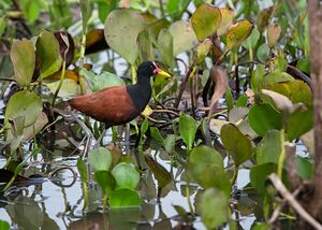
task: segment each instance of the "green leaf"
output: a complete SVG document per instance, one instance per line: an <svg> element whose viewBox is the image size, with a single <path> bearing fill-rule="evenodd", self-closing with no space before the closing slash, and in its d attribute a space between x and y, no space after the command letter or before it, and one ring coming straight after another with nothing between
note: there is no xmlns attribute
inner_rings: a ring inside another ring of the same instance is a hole
<svg viewBox="0 0 322 230"><path fill-rule="evenodd" d="M26 18L30 23L34 23L39 16L41 9L43 6L43 4L41 0L20 0L19 2L22 9L23 13Z"/></svg>
<svg viewBox="0 0 322 230"><path fill-rule="evenodd" d="M153 59L153 50L151 38L150 33L147 31L149 30L143 30L143 31L139 33L137 39L137 43L139 51L140 60L141 62L151 60Z"/></svg>
<svg viewBox="0 0 322 230"><path fill-rule="evenodd" d="M164 147L166 151L166 152L171 153L174 151L176 139L176 135L172 134L168 135L167 136L164 140Z"/></svg>
<svg viewBox="0 0 322 230"><path fill-rule="evenodd" d="M82 182L84 183L88 183L89 181L88 172L87 167L85 163L82 159L78 159L77 162L77 166L81 179Z"/></svg>
<svg viewBox="0 0 322 230"><path fill-rule="evenodd" d="M276 129L278 130L282 128L282 115L271 107L269 104L261 104L259 105L254 105L251 109L248 115L249 123L251 127L255 132L261 136L264 136L268 131L272 129Z"/></svg>
<svg viewBox="0 0 322 230"><path fill-rule="evenodd" d="M133 164L129 163L121 162L114 167L112 171L112 175L113 175L115 179L117 184L117 188L125 188L133 190L135 190L138 184L140 179L140 175L135 168L135 167Z"/></svg>
<svg viewBox="0 0 322 230"><path fill-rule="evenodd" d="M105 71L104 70L101 74L97 75L91 71L89 71L84 68L82 68L80 72L80 75L84 76L89 83L90 83L90 87L93 92L95 92L101 90L101 89L116 86L121 86L125 85L124 81L119 77L116 74Z"/></svg>
<svg viewBox="0 0 322 230"><path fill-rule="evenodd" d="M232 157L236 165L238 166L244 162L245 161L251 158L252 154L252 148L250 140L244 135L240 132L240 131L235 125L231 124L226 124L221 128L221 132L220 136L226 150L228 150Z"/></svg>
<svg viewBox="0 0 322 230"><path fill-rule="evenodd" d="M0 38L5 31L6 27L6 21L4 16L0 17Z"/></svg>
<svg viewBox="0 0 322 230"><path fill-rule="evenodd" d="M168 13L172 18L176 20L176 19L180 19L182 15L188 6L191 1L192 0L168 0L167 2L166 9Z"/></svg>
<svg viewBox="0 0 322 230"><path fill-rule="evenodd" d="M15 76L14 77L18 84L22 86L26 86L27 85L31 82L32 78L35 68L36 59L35 50L33 44L31 40L14 40L11 47L10 54L11 60L13 64Z"/></svg>
<svg viewBox="0 0 322 230"><path fill-rule="evenodd" d="M98 11L99 17L101 22L104 23L106 19L106 18L112 10L116 9L118 5L119 0L96 0Z"/></svg>
<svg viewBox="0 0 322 230"><path fill-rule="evenodd" d="M309 86L304 82L300 80L293 80L286 82L282 82L268 85L266 88L281 94L287 97L294 103L302 103L306 105L308 107L312 107L313 99L312 92Z"/></svg>
<svg viewBox="0 0 322 230"><path fill-rule="evenodd" d="M270 50L267 44L265 43L264 43L260 45L257 50L256 55L259 61L265 63L268 58L269 58Z"/></svg>
<svg viewBox="0 0 322 230"><path fill-rule="evenodd" d="M210 51L212 46L212 41L209 39L205 39L204 41L199 44L196 48L195 56L196 64L198 64L198 65L203 63L206 57Z"/></svg>
<svg viewBox="0 0 322 230"><path fill-rule="evenodd" d="M265 77L264 85L266 86L270 86L271 84L278 83L289 82L294 80L294 78L286 72L274 71L270 73Z"/></svg>
<svg viewBox="0 0 322 230"><path fill-rule="evenodd" d="M106 194L111 192L114 190L116 183L114 177L109 173L111 172L105 171L96 171L94 175L95 177L95 181L98 183L102 190L104 194Z"/></svg>
<svg viewBox="0 0 322 230"><path fill-rule="evenodd" d="M179 132L184 142L187 146L188 150L190 150L191 149L195 139L196 132L198 127L195 120L189 115L183 113L180 115L179 122Z"/></svg>
<svg viewBox="0 0 322 230"><path fill-rule="evenodd" d="M265 66L260 64L258 66L257 64L255 71L254 70L251 76L251 87L257 94L261 90L264 84L265 68Z"/></svg>
<svg viewBox="0 0 322 230"><path fill-rule="evenodd" d="M19 117L24 117L24 127L30 126L31 125L35 123L40 114L42 110L42 103L41 99L38 95L33 92L28 90L23 90L25 91L20 91L14 94L10 99L7 105L5 115L5 124L9 124L8 123L9 120L13 120Z"/></svg>
<svg viewBox="0 0 322 230"><path fill-rule="evenodd" d="M59 43L54 34L54 33L46 31L43 31L39 36L36 43L36 50L37 60L39 60L40 66L40 76L41 78L45 78L53 74L59 70L61 68L63 60L60 54L60 50Z"/></svg>
<svg viewBox="0 0 322 230"><path fill-rule="evenodd" d="M134 191L127 189L119 189L110 193L109 202L111 208L126 208L137 207L141 205L142 201L139 195L136 191Z"/></svg>
<svg viewBox="0 0 322 230"><path fill-rule="evenodd" d="M174 53L173 38L171 33L166 29L162 29L159 34L158 39L158 46L161 58L162 61L169 66L173 66L174 62Z"/></svg>
<svg viewBox="0 0 322 230"><path fill-rule="evenodd" d="M225 96L225 98L227 106L228 111L229 111L233 108L234 104L234 101L232 92L230 88L229 87L226 91Z"/></svg>
<svg viewBox="0 0 322 230"><path fill-rule="evenodd" d="M86 31L87 25L88 22L91 16L92 10L91 5L89 0L80 0L80 6L81 10L82 20L83 31Z"/></svg>
<svg viewBox="0 0 322 230"><path fill-rule="evenodd" d="M137 42L137 38L140 32L143 31L146 25L145 18L137 11L129 9L118 9L111 12L107 18L105 23L104 32L105 38L110 47L118 53L127 60L130 64L134 64L139 54L139 50ZM126 42L123 42L125 38Z"/></svg>
<svg viewBox="0 0 322 230"><path fill-rule="evenodd" d="M227 8L220 8L221 18L220 26L219 27L217 31L218 36L220 36L226 33L226 32L231 25L233 21L234 17L235 16L234 11L230 10Z"/></svg>
<svg viewBox="0 0 322 230"><path fill-rule="evenodd" d="M246 20L241 20L230 27L226 34L227 47L230 49L234 48L235 47L239 47L242 42L246 39L248 38L251 33L253 28L253 24L250 21Z"/></svg>
<svg viewBox="0 0 322 230"><path fill-rule="evenodd" d="M296 170L298 175L303 179L305 180L309 180L313 178L312 177L314 172L313 168L314 169L313 163L308 159L298 156L296 156L295 161L297 170Z"/></svg>
<svg viewBox="0 0 322 230"><path fill-rule="evenodd" d="M203 222L207 227L209 229L216 229L221 225L228 221L229 219L230 214L229 207L229 201L226 194L213 188L208 189L202 193L200 202L199 206L200 206L201 217Z"/></svg>
<svg viewBox="0 0 322 230"><path fill-rule="evenodd" d="M281 132L277 130L269 130L258 145L256 149L256 159L257 165L268 163L273 163L277 164L280 154L282 150L284 143L281 143Z"/></svg>
<svg viewBox="0 0 322 230"><path fill-rule="evenodd" d="M227 175L225 171L224 172L223 160L220 154L214 149L204 145L193 148L190 154L188 166L188 169L191 173L193 179L197 181L202 187L206 188L215 187L222 191L227 195L230 195L231 187L230 182Z"/></svg>
<svg viewBox="0 0 322 230"><path fill-rule="evenodd" d="M164 139L161 134L158 128L155 127L151 127L150 130L151 137L159 144L163 146L164 144Z"/></svg>
<svg viewBox="0 0 322 230"><path fill-rule="evenodd" d="M254 186L260 195L264 195L266 191L266 181L269 175L277 170L277 165L272 163L267 163L265 164L257 165L252 167L250 171L250 179L252 186Z"/></svg>
<svg viewBox="0 0 322 230"><path fill-rule="evenodd" d="M96 171L108 171L112 163L112 155L110 151L106 148L102 147L97 147L99 148L93 149L89 152L88 159L90 166Z"/></svg>
<svg viewBox="0 0 322 230"><path fill-rule="evenodd" d="M172 34L173 40L173 50L174 48L173 55L175 56L185 51L192 49L198 42L198 41L190 23L191 22L182 21L178 21L176 22L171 24L169 28L170 33Z"/></svg>
<svg viewBox="0 0 322 230"><path fill-rule="evenodd" d="M9 223L3 220L0 220L0 230L9 230L10 228L10 227Z"/></svg>
<svg viewBox="0 0 322 230"><path fill-rule="evenodd" d="M257 28L258 27L254 27L254 28L248 38L243 42L243 46L247 49L254 49L256 46L259 40L260 36L260 34Z"/></svg>
<svg viewBox="0 0 322 230"><path fill-rule="evenodd" d="M307 110L297 110L290 114L287 119L286 130L287 136L289 141L291 141L301 136L306 133L313 128L314 123L313 118L313 111L314 110L311 109Z"/></svg>
<svg viewBox="0 0 322 230"><path fill-rule="evenodd" d="M158 182L158 186L159 188L163 188L164 187L170 183L172 179L170 173L161 165L150 156L146 155L144 157L147 164L151 170L153 172L154 176Z"/></svg>
<svg viewBox="0 0 322 230"><path fill-rule="evenodd" d="M204 4L200 5L193 14L191 18L191 20L192 26L197 37L201 42L203 40L215 33L219 27L221 22L221 13L219 9L219 8L211 6L210 4Z"/></svg>

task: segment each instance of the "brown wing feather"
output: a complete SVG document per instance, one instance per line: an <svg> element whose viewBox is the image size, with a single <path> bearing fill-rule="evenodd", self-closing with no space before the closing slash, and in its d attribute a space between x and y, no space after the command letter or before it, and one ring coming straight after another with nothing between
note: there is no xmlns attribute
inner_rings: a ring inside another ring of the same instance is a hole
<svg viewBox="0 0 322 230"><path fill-rule="evenodd" d="M92 117L97 120L102 121L114 125L122 124L127 122L133 119L139 115L139 111L135 107L133 102L131 98L127 92L127 88L122 86L117 86L115 87L108 88L97 92L86 95L76 97L70 100L69 103L72 107L78 110L87 115Z"/></svg>

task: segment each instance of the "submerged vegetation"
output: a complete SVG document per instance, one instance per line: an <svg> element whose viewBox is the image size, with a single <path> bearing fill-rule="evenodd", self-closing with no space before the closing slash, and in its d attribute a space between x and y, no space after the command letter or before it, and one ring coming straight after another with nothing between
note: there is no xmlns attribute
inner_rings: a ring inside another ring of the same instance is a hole
<svg viewBox="0 0 322 230"><path fill-rule="evenodd" d="M318 50L310 52L309 29L322 24L307 23L309 15L314 13L314 6L309 13L307 0L229 0L225 1L187 0L131 0L49 0L1 0L0 5L0 65L1 109L0 138L2 159L0 173L1 184L0 229L13 227L30 229L44 227L47 222L53 229L62 228L81 229L97 226L101 229L163 228L192 229L242 228L247 229L290 229L294 227L321 229L322 204L320 151L313 129L322 125L314 112L319 109L319 98L313 99L313 90L317 93L319 70L311 68L310 56L321 49L313 39L310 45ZM149 104L140 116L126 124L106 129L105 123L97 121L72 109L66 101L73 97L98 91L104 88L134 84L138 80L137 67L146 60L154 60L173 77L169 78L159 75L151 78L152 96ZM65 210L57 215L59 223L50 219L37 195L45 199L41 192L42 184L50 182L61 188ZM28 210L19 215L19 209L28 198L35 213L42 213L42 222L22 221ZM81 185L81 198L72 204L68 203L66 188ZM168 201L175 214L165 215L161 209ZM180 191L180 202L168 195ZM66 184L64 174L71 175L72 183ZM30 196L30 186L36 187ZM156 207L151 215L151 206ZM310 4L319 4L312 0Z"/></svg>

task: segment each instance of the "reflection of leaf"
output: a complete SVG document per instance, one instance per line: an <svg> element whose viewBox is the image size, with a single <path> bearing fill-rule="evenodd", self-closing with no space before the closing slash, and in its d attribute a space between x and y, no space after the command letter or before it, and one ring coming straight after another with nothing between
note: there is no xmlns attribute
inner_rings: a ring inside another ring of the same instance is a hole
<svg viewBox="0 0 322 230"><path fill-rule="evenodd" d="M229 217L229 208L227 195L222 192L217 190L213 188L208 189L202 193L200 202L199 206L200 206L201 217L203 221L203 222L208 228L209 229L215 229L224 223L228 221Z"/></svg>
<svg viewBox="0 0 322 230"><path fill-rule="evenodd" d="M200 5L193 14L191 18L192 28L193 26L194 31L196 34L197 38L201 41L215 33L219 27L221 22L221 13L219 9L219 8L211 6L210 4L204 4Z"/></svg>
<svg viewBox="0 0 322 230"><path fill-rule="evenodd" d="M130 163L121 162L114 167L112 171L112 175L113 175L116 181L118 189L119 188L125 188L133 190L136 188L139 182L140 178L140 176L136 169L134 165Z"/></svg>
<svg viewBox="0 0 322 230"><path fill-rule="evenodd" d="M35 67L36 57L34 47L32 41L28 40L14 40L11 47L10 54L11 60L13 64L15 76L15 80L17 81L19 85L23 86L27 85L31 82Z"/></svg>
<svg viewBox="0 0 322 230"><path fill-rule="evenodd" d="M227 38L227 47L230 49L240 46L240 45L244 40L248 38L248 37L251 33L253 28L253 24L250 21L246 20L241 20L230 27L226 34Z"/></svg>
<svg viewBox="0 0 322 230"><path fill-rule="evenodd" d="M99 147L95 149L93 149L91 150L88 155L88 160L91 167L96 171L108 171L112 163L112 155L108 149L103 147Z"/></svg>
<svg viewBox="0 0 322 230"><path fill-rule="evenodd" d="M111 208L123 208L136 207L141 205L142 201L139 195L136 191L134 191L127 189L119 189L110 193L109 203Z"/></svg>
<svg viewBox="0 0 322 230"><path fill-rule="evenodd" d="M36 48L37 60L39 60L40 64L40 77L43 78L47 77L56 72L61 68L62 62L63 61L60 52L59 42L58 41L53 33L47 31L43 31L39 36L36 43Z"/></svg>
<svg viewBox="0 0 322 230"><path fill-rule="evenodd" d="M138 56L139 52L137 42L137 38L139 33L145 28L146 24L145 19L139 12L129 9L119 9L111 12L107 18L104 31L106 41L110 46L113 49L126 59L129 63L134 64ZM126 39L126 42L123 41Z"/></svg>
<svg viewBox="0 0 322 230"><path fill-rule="evenodd" d="M170 173L161 165L151 157L147 155L145 156L145 160L147 164L153 173L158 183L159 188L163 188L164 187L170 183L172 178L171 177Z"/></svg>
<svg viewBox="0 0 322 230"><path fill-rule="evenodd" d="M225 148L225 149L229 151L236 165L238 166L248 159L252 156L252 148L250 140L244 135L243 135L237 127L232 124L227 124L222 127L220 136Z"/></svg>
<svg viewBox="0 0 322 230"><path fill-rule="evenodd" d="M182 21L178 21L174 23L169 27L169 30L173 37L174 56L175 56L194 47L196 45L198 41L190 23L188 22Z"/></svg>
<svg viewBox="0 0 322 230"><path fill-rule="evenodd" d="M223 160L220 154L214 149L204 145L200 146L194 148L190 153L188 168L190 171L193 178L195 180L202 186L205 188L215 187L224 192L228 195L230 194L231 186L227 175L225 171L224 172Z"/></svg>

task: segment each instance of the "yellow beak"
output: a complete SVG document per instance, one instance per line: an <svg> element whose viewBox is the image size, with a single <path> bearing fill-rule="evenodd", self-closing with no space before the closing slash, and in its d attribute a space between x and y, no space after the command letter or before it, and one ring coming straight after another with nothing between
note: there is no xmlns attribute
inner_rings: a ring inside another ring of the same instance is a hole
<svg viewBox="0 0 322 230"><path fill-rule="evenodd" d="M159 69L157 73L157 75L163 76L164 77L169 78L172 76L170 74L163 70Z"/></svg>

